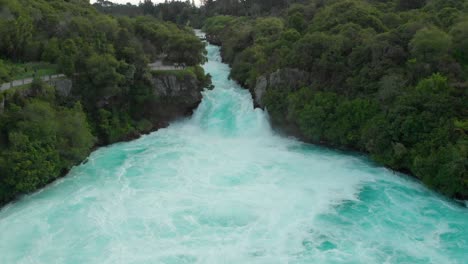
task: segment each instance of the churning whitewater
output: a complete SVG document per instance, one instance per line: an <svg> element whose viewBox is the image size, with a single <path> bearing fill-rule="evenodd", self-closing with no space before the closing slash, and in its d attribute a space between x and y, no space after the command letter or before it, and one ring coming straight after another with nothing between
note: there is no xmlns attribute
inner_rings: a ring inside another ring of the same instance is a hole
<svg viewBox="0 0 468 264"><path fill-rule="evenodd" d="M250 94L228 79L229 67L221 62L218 47L208 45L208 61L203 67L212 75L215 89L204 92L204 99L192 118L175 123L167 128L128 143L123 143L100 149L92 154L86 163L73 169L68 176L45 189L6 207L0 213L0 263L80 263L164 263L168 264L199 263L207 264L292 263L466 263L468 248L468 210L436 195L412 180L376 166L363 158L308 145L276 135L269 127L267 116L262 110L254 109Z"/></svg>

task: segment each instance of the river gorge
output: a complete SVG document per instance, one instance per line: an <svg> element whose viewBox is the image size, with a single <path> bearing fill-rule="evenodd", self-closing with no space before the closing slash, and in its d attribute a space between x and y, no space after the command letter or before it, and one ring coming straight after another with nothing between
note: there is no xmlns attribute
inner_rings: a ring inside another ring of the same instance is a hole
<svg viewBox="0 0 468 264"><path fill-rule="evenodd" d="M81 165L76 167L65 177L41 191L9 205L0 211L0 263L164 263L171 264L196 263L466 263L468 248L468 210L461 206L430 191L412 179L378 166L362 156L338 152L300 142L277 134L270 128L267 113L254 108L251 93L228 79L230 67L221 62L219 47L208 45L208 61L203 67L212 77L214 89L204 91L202 102L191 118L174 122L170 126L131 142L117 144L97 150Z"/></svg>

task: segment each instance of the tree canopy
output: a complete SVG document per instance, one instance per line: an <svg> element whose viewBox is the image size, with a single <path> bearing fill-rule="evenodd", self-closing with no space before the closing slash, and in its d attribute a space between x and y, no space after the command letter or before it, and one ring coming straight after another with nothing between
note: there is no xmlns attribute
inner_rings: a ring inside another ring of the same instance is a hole
<svg viewBox="0 0 468 264"><path fill-rule="evenodd" d="M411 173L431 187L451 197L468 198L467 128L464 124L468 123L468 45L468 3L463 0L382 1L348 0L319 0L272 2L270 7L261 6L268 1L207 1L207 9L211 10L211 14L224 14L207 18L204 28L209 39L221 44L223 58L232 65L231 77L253 91L260 77L291 68L300 71L307 80L305 85L293 79L289 85L270 83L265 95L260 103L268 109L273 122L277 127L292 130L310 142L368 152L373 159L391 168ZM247 11L238 11L248 3L253 3ZM255 4L259 12L253 12Z"/></svg>
<svg viewBox="0 0 468 264"><path fill-rule="evenodd" d="M185 26L162 21L152 16L116 16L100 13L87 0L0 0L0 83L22 78L30 62L53 66L60 73L64 73L74 86L69 95L65 97L51 87L36 79L30 87L15 88L0 93L0 204L9 201L18 195L33 191L52 181L84 160L94 146L116 142L142 132L147 132L155 126L157 113L152 113L145 108L157 100L152 83L152 73L148 63L163 59L191 66L200 84L208 80L199 64L205 61L205 46L194 34L193 30ZM102 5L113 5L109 2L98 1Z"/></svg>

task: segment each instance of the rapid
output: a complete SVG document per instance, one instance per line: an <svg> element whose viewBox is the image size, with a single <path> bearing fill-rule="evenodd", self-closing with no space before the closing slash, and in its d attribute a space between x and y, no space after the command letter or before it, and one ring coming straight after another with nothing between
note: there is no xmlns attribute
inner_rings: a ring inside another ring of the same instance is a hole
<svg viewBox="0 0 468 264"><path fill-rule="evenodd" d="M0 210L0 263L100 263L155 263L178 264L192 263L215 264L298 263L468 263L468 209L429 191L419 183L404 175L396 174L371 162L363 156L338 152L304 143L277 134L270 128L267 113L253 107L251 95L228 78L230 67L221 62L219 47L207 45L209 61L203 67L211 75L215 89L204 91L204 99L192 117L175 122L168 127L131 142L115 144L95 151L84 164L76 167L65 177L37 193L25 197Z"/></svg>

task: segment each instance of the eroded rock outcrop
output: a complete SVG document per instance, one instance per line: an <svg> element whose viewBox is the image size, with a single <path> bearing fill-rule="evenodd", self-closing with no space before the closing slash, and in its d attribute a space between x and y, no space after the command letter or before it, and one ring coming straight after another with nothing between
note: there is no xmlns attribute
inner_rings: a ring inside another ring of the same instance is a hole
<svg viewBox="0 0 468 264"><path fill-rule="evenodd" d="M215 45L221 46L222 44L220 37L216 36L218 35L212 34L206 34L206 39L210 44Z"/></svg>
<svg viewBox="0 0 468 264"><path fill-rule="evenodd" d="M65 78L61 78L59 79L51 80L49 84L55 87L58 94L63 97L67 97L71 95L73 84L72 80Z"/></svg>
<svg viewBox="0 0 468 264"><path fill-rule="evenodd" d="M178 74L155 74L152 79L152 86L156 100L156 101L149 106L153 122L156 122L157 127L163 127L168 125L170 121L190 115L202 100L202 92L205 85L193 75L181 72Z"/></svg>
<svg viewBox="0 0 468 264"><path fill-rule="evenodd" d="M169 100L176 99L190 106L198 105L202 98L201 92L203 88L197 78L189 74L185 74L181 76L173 75L159 75L154 76L152 80L152 84L154 89L154 93L157 97L161 98L165 98Z"/></svg>
<svg viewBox="0 0 468 264"><path fill-rule="evenodd" d="M308 72L302 71L297 69L285 68L276 71L270 74L262 76L258 78L255 86L251 91L254 97L255 103L259 106L263 108L264 104L262 99L268 89L282 89L293 90L298 89L310 83L311 76Z"/></svg>

